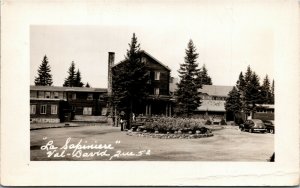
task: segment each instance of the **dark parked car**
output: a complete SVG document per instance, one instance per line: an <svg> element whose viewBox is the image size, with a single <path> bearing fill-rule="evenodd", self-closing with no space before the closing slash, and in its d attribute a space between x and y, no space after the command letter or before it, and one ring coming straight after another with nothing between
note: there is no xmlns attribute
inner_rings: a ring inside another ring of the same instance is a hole
<svg viewBox="0 0 300 188"><path fill-rule="evenodd" d="M264 122L267 132L274 134L275 133L274 124L275 126L274 121L275 120L268 120L264 121Z"/></svg>
<svg viewBox="0 0 300 188"><path fill-rule="evenodd" d="M249 131L249 133L256 132L261 132L265 133L266 132L266 128L262 120L257 119L254 119L250 120L246 120L243 125L242 123L239 127L241 131Z"/></svg>

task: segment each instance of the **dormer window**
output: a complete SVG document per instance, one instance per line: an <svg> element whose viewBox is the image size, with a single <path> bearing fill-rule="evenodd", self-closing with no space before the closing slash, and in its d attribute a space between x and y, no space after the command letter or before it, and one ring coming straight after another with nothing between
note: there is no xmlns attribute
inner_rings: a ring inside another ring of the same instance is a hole
<svg viewBox="0 0 300 188"><path fill-rule="evenodd" d="M160 80L160 72L156 71L155 72L155 80Z"/></svg>

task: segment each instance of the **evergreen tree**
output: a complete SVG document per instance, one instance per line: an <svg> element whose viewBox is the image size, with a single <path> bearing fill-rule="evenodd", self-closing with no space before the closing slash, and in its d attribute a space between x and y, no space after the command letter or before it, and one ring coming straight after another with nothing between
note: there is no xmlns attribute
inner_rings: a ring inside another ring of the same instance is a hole
<svg viewBox="0 0 300 188"><path fill-rule="evenodd" d="M241 111L242 107L242 103L240 95L240 92L235 88L237 87L233 87L233 89L229 92L228 97L226 100L225 105L225 109L227 113L232 113L234 116L235 118L235 114Z"/></svg>
<svg viewBox="0 0 300 188"><path fill-rule="evenodd" d="M245 84L248 84L250 81L252 77L252 71L250 66L248 66L245 74Z"/></svg>
<svg viewBox="0 0 300 188"><path fill-rule="evenodd" d="M51 70L51 68L49 64L47 56L45 55L40 66L39 67L38 71L38 75L39 76L35 77L35 85L40 86L51 86L53 82L52 79L52 75L50 74Z"/></svg>
<svg viewBox="0 0 300 188"><path fill-rule="evenodd" d="M236 86L240 92L242 95L242 93L245 89L246 83L242 72L240 72L239 78L236 84Z"/></svg>
<svg viewBox="0 0 300 188"><path fill-rule="evenodd" d="M65 80L63 86L66 87L75 87L76 85L76 77L75 68L75 64L73 60L69 68L68 73L69 74L67 78Z"/></svg>
<svg viewBox="0 0 300 188"><path fill-rule="evenodd" d="M270 104L274 104L275 102L275 96L274 85L274 81L273 79L271 89L271 93Z"/></svg>
<svg viewBox="0 0 300 188"><path fill-rule="evenodd" d="M179 115L188 116L190 116L194 110L196 110L201 104L201 99L199 95L198 89L201 88L201 84L199 87L198 77L199 73L198 65L196 61L198 57L198 53L196 53L196 49L191 39L188 44L187 48L185 51L186 55L184 59L184 63L180 64L180 68L178 71L180 79L180 82L177 84L178 88L175 93L177 97L177 106L176 110Z"/></svg>
<svg viewBox="0 0 300 188"><path fill-rule="evenodd" d="M146 65L141 62L141 58L140 45L137 40L137 38L134 33L128 48L125 58L126 59L112 69L112 102L118 111L124 111L128 123L130 128L132 114L137 110L137 108L146 97L148 93L148 82L150 78L147 72Z"/></svg>
<svg viewBox="0 0 300 188"><path fill-rule="evenodd" d="M262 103L265 104L271 104L272 101L271 97L272 99L271 93L270 82L267 74L263 81L263 83L261 87L261 91Z"/></svg>
<svg viewBox="0 0 300 188"><path fill-rule="evenodd" d="M208 72L204 63L203 65L199 72L198 76L197 80L198 79L201 86L204 85L212 85L212 81L210 76L209 76L207 72Z"/></svg>
<svg viewBox="0 0 300 188"><path fill-rule="evenodd" d="M256 110L256 104L262 103L261 102L261 95L260 91L261 87L260 88L259 78L255 72L253 72L252 71L250 80L247 84L245 88L244 97L244 111L249 113L250 112L253 114Z"/></svg>
<svg viewBox="0 0 300 188"><path fill-rule="evenodd" d="M81 82L81 74L79 70L79 68L76 73L75 80L75 86L78 87L83 87L84 84Z"/></svg>
<svg viewBox="0 0 300 188"><path fill-rule="evenodd" d="M90 88L91 87L88 82L87 82L85 86L85 87Z"/></svg>

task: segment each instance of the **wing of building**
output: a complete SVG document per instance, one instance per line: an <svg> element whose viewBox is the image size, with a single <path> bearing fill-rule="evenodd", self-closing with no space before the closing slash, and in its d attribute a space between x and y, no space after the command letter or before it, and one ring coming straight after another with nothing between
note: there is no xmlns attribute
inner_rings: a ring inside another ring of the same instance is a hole
<svg viewBox="0 0 300 188"><path fill-rule="evenodd" d="M101 88L70 87L46 86L30 86L30 122L47 123L55 123L73 120L94 120L96 121L101 119L101 117L106 116L107 110L107 89Z"/></svg>
<svg viewBox="0 0 300 188"><path fill-rule="evenodd" d="M219 120L223 118L226 119L225 101L228 96L229 92L232 90L233 86L228 86L208 85L203 85L201 90L200 88L198 92L201 92L201 96L202 102L201 106L197 108L198 109L194 112L197 114L201 117L205 119L205 116L209 116L211 120L212 119L217 119Z"/></svg>

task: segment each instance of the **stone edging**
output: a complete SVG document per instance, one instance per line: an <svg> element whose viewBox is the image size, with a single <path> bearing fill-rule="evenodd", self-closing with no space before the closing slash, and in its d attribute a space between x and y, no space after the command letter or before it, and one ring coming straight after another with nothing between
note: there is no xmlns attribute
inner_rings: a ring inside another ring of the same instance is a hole
<svg viewBox="0 0 300 188"><path fill-rule="evenodd" d="M130 136L148 137L152 138L169 139L195 139L200 138L209 137L213 136L213 133L197 134L168 134L150 133L137 132L133 132L130 130L125 133Z"/></svg>

